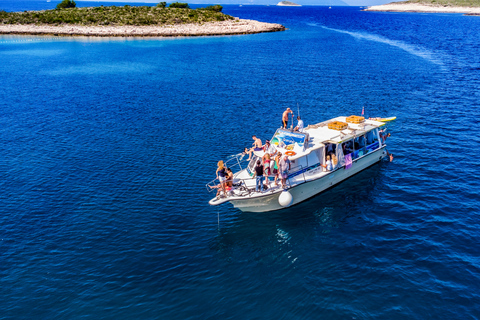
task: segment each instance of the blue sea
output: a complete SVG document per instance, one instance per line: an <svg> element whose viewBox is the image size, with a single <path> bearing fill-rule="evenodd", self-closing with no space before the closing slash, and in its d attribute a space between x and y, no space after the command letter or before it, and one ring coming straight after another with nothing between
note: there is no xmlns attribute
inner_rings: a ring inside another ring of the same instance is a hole
<svg viewBox="0 0 480 320"><path fill-rule="evenodd" d="M359 7L293 7L224 5L224 12L237 17L284 24L288 31L250 35L161 39L0 36L0 259L0 319L480 319L480 165L480 18L455 14L387 13L362 12ZM216 163L252 144L251 134L268 140L280 123L282 110L290 106L297 114L297 103L306 125L341 115L360 114L363 107L367 116L397 116L388 126L388 151L394 154L393 162L381 162L306 202L281 211L245 214L228 205L211 207L205 184L215 177ZM0 9L11 11L52 9L58 2L0 0ZM78 1L79 6L110 4Z"/></svg>

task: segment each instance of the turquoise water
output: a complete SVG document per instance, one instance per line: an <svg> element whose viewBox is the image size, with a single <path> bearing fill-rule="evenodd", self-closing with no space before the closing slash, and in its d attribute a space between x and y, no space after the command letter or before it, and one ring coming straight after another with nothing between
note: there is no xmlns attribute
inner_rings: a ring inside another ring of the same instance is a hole
<svg viewBox="0 0 480 320"><path fill-rule="evenodd" d="M480 104L480 18L456 14L368 13L353 7L316 7L284 8L257 6L225 6L224 11L235 16L285 24L286 32L239 36L166 39L103 39L0 36L0 140L2 149L0 191L0 319L76 319L80 318L153 319L479 319L480 290L478 165ZM286 106L295 109L298 102L306 125L340 115L359 114L364 106L367 116L398 116L389 126L388 150L396 156L392 163L383 162L309 201L282 211L263 213L242 213L229 206L209 207L205 183L214 178L216 162L249 147L252 133L264 140L272 135ZM18 2L0 1L0 7L8 11L18 10ZM52 3L27 1L38 8Z"/></svg>

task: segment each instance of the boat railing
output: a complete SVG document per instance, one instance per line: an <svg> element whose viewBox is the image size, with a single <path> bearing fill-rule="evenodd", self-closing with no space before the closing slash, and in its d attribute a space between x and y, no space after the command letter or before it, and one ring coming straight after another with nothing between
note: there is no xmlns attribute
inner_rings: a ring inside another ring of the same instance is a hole
<svg viewBox="0 0 480 320"><path fill-rule="evenodd" d="M227 192L227 199L230 195L239 196L252 196L256 191L256 177L239 179L241 178L235 178L232 182L232 190L237 192ZM294 171L289 171L289 175L286 180L287 186L290 188L301 183L306 182L305 171L306 173L305 167L300 165L301 166L296 167ZM217 190L221 188L219 180L216 178L206 184L207 191L212 192L213 190ZM263 177L269 181L267 184L273 183L276 175L270 174ZM272 192L276 190L273 186L268 189L264 189L261 191L266 191L270 190ZM277 183L280 184L281 183L281 179L280 175L277 179ZM266 182L264 179L264 184Z"/></svg>
<svg viewBox="0 0 480 320"><path fill-rule="evenodd" d="M307 181L305 175L306 170L308 167L302 165L298 165L295 169L294 171L289 171L288 176L286 180L287 184L290 188L298 184L303 183ZM293 179L293 184L292 182Z"/></svg>
<svg viewBox="0 0 480 320"><path fill-rule="evenodd" d="M227 198L231 196L238 196L247 197L253 196L256 191L256 177L239 179L241 178L235 178L232 182L232 190L226 193ZM288 176L286 180L287 187L290 188L308 181L305 175L307 171L308 167L301 165L294 167L294 170L289 171ZM213 190L217 190L221 188L219 180L216 178L206 184L207 191L212 192ZM271 174L263 177L269 181L268 185L274 181L275 175ZM277 179L277 183L281 184L281 178L280 175ZM271 187L270 191L273 192L278 189ZM268 191L270 189L266 189L261 191Z"/></svg>
<svg viewBox="0 0 480 320"><path fill-rule="evenodd" d="M239 171L243 170L242 163L248 162L251 160L246 160L242 159L247 155L243 153L241 153L233 156L229 159L225 161L225 167L230 168L237 168L237 166L240 170Z"/></svg>

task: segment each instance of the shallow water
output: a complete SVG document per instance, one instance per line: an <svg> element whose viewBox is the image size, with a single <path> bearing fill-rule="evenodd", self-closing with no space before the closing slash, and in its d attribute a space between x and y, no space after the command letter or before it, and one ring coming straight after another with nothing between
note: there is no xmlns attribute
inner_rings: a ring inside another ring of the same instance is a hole
<svg viewBox="0 0 480 320"><path fill-rule="evenodd" d="M286 32L238 36L165 39L101 39L1 36L0 142L2 146L0 192L0 285L3 290L0 318L163 318L168 319L211 318L234 319L269 318L292 319L479 319L480 290L478 169L480 78L480 18L452 14L413 14L361 12L358 8L225 6L224 12L235 16L285 24ZM381 162L311 200L282 211L263 213L242 213L227 205L212 208L204 185L214 177L215 163L251 144L251 134L270 139L286 106L296 110L297 102L306 125L340 115L359 114L364 106L367 116L398 116L389 126L388 150L395 155L394 163ZM0 1L0 8L10 11L19 3Z"/></svg>

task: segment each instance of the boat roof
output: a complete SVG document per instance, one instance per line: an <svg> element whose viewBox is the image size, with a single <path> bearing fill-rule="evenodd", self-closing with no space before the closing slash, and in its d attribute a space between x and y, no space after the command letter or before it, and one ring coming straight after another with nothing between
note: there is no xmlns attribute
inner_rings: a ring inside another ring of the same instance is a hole
<svg viewBox="0 0 480 320"><path fill-rule="evenodd" d="M294 160L307 154L314 149L322 147L328 143L335 143L337 144L355 137L360 136L372 130L380 127L385 124L382 122L365 119L364 122L358 124L346 122L347 116L342 116L324 121L313 125L309 125L303 132L308 136L308 145L301 147L296 144L292 151L293 151L297 154L288 158ZM343 122L348 124L348 128L341 130L328 129L328 124L335 121ZM276 146L276 149L284 154L289 150Z"/></svg>
<svg viewBox="0 0 480 320"><path fill-rule="evenodd" d="M346 120L347 117L341 116L313 125L309 125L304 132L308 133L312 137L319 142L332 143L339 143L350 139L354 137L363 135L367 132L380 127L385 123L377 121L365 119L363 123L357 124L351 123L347 123ZM340 131L328 128L328 124L335 121L343 122L348 124L348 128Z"/></svg>

